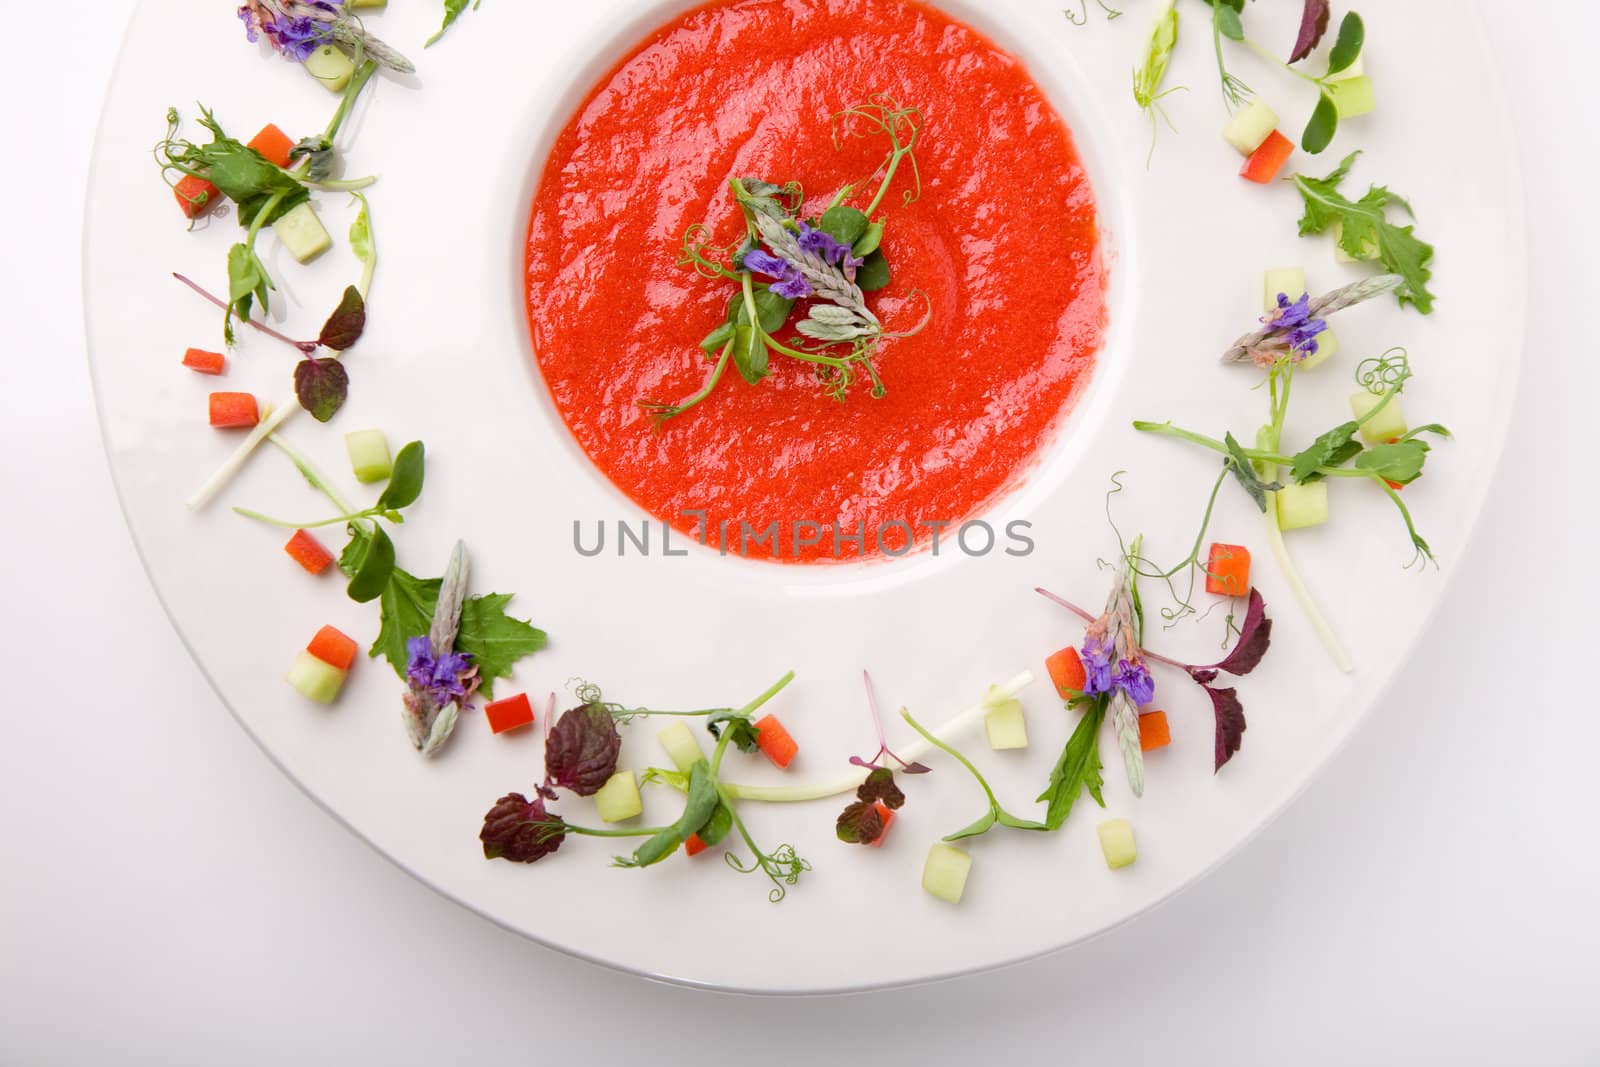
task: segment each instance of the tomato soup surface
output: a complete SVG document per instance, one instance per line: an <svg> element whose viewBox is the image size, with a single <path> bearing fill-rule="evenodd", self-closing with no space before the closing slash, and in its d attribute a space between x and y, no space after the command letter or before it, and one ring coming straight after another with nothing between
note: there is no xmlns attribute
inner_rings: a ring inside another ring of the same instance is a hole
<svg viewBox="0 0 1600 1067"><path fill-rule="evenodd" d="M1065 416L1092 367L1104 331L1104 278L1093 193L1066 126L1019 62L966 25L916 0L727 0L694 9L656 31L600 83L558 137L533 203L526 258L526 296L535 352L557 409L592 462L635 503L687 534L753 557L804 563L900 554L939 535L947 552L957 528L1015 484ZM849 139L836 151L831 117L875 93L921 109L924 125L915 152L921 196L904 203L916 182L905 165L879 208L894 279L867 301L888 331L912 329L931 302L931 320L919 334L883 341L876 363L888 393L875 400L863 374L844 402L828 398L810 366L774 352L769 377L752 387L731 366L709 399L655 430L640 401L679 401L700 389L714 363L696 346L725 317L733 285L676 265L684 231L705 223L720 243L736 241L744 226L728 188L733 177L802 183L812 220L846 184L856 183L850 204L867 207L890 144L884 137Z"/></svg>

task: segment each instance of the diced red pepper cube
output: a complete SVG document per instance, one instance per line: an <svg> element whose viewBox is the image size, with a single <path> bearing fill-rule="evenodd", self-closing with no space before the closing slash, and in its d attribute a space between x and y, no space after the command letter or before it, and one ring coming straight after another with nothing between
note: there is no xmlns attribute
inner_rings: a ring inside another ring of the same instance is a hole
<svg viewBox="0 0 1600 1067"><path fill-rule="evenodd" d="M492 732L498 734L530 725L535 721L535 715L529 699L525 693L489 703L484 709Z"/></svg>
<svg viewBox="0 0 1600 1067"><path fill-rule="evenodd" d="M220 191L215 185L204 179L190 175L185 175L174 185L174 195L186 217L192 220L208 211L222 199Z"/></svg>
<svg viewBox="0 0 1600 1067"><path fill-rule="evenodd" d="M322 574L334 561L334 555L318 541L307 530L298 530L285 546L286 553L308 572L314 575Z"/></svg>
<svg viewBox="0 0 1600 1067"><path fill-rule="evenodd" d="M1257 150L1245 162L1240 172L1241 177L1256 183L1267 184L1274 180L1294 151L1294 144L1275 129Z"/></svg>
<svg viewBox="0 0 1600 1067"><path fill-rule="evenodd" d="M1138 716L1141 751L1148 751L1169 745L1171 740L1170 727L1165 711L1153 711Z"/></svg>
<svg viewBox="0 0 1600 1067"><path fill-rule="evenodd" d="M877 839L869 843L871 847L881 848L886 838L893 821L897 818L897 812L890 809L881 801L876 801L875 806L883 825L882 831Z"/></svg>
<svg viewBox="0 0 1600 1067"><path fill-rule="evenodd" d="M203 350L191 347L187 349L182 361L184 366L199 373L211 375L220 375L225 372L226 362L225 356L221 353Z"/></svg>
<svg viewBox="0 0 1600 1067"><path fill-rule="evenodd" d="M1233 597L1242 597L1248 595L1250 588L1251 554L1244 546L1219 543L1213 543L1210 549L1206 572L1205 588L1208 593Z"/></svg>
<svg viewBox="0 0 1600 1067"><path fill-rule="evenodd" d="M328 665L341 670L349 670L358 655L358 645L354 640L333 626L323 626L308 644L306 651Z"/></svg>

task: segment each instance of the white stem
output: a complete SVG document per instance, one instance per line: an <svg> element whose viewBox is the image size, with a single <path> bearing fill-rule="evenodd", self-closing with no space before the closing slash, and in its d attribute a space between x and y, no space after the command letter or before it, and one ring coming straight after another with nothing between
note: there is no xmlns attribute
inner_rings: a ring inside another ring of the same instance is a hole
<svg viewBox="0 0 1600 1067"><path fill-rule="evenodd" d="M793 786L752 786L727 783L723 786L731 797L743 800L781 803L817 800L852 792L862 784L868 772L862 767L834 779ZM990 707L989 703L978 703L932 731L935 736L947 741L966 732L981 721ZM1023 671L999 687L1003 695L996 694L996 699L1006 699L1014 697L1035 679L1031 671ZM935 747L921 736L895 752L908 762L914 762L931 752Z"/></svg>
<svg viewBox="0 0 1600 1067"><path fill-rule="evenodd" d="M298 404L289 403L275 409L269 407L268 412L228 459L185 503L190 510L199 510L205 507L237 474L249 457L259 445L300 408Z"/></svg>

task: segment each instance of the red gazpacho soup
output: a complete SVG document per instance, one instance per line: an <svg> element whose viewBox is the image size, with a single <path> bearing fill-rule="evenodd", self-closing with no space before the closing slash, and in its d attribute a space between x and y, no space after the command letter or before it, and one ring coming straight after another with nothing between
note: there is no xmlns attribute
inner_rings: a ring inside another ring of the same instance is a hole
<svg viewBox="0 0 1600 1067"><path fill-rule="evenodd" d="M695 8L656 30L597 85L555 142L533 202L524 268L533 349L557 410L595 466L636 504L680 531L726 552L786 562L823 562L903 555L977 517L1016 484L1060 427L1091 371L1105 330L1105 277L1094 194L1068 128L1020 62L975 30L920 0L724 0ZM883 341L874 362L886 392L876 398L864 375L841 400L828 397L810 364L774 356L768 377L755 385L727 372L706 401L656 428L642 402L693 395L715 361L697 346L728 315L730 286L677 264L683 234L697 224L734 243L746 224L729 197L730 179L798 180L805 190L804 218L853 184L847 203L865 209L877 186L887 144L867 137L835 142L832 116L877 94L920 109L922 125L914 160L879 205L893 278L867 302L887 331L921 331Z"/></svg>

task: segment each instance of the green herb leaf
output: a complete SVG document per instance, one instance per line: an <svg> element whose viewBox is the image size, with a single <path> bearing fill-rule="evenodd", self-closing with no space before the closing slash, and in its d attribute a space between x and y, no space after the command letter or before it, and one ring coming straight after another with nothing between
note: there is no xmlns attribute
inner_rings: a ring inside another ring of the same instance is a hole
<svg viewBox="0 0 1600 1067"><path fill-rule="evenodd" d="M750 385L758 384L768 373L769 352L761 335L752 326L746 325L737 328L734 335L733 354L735 364L741 375Z"/></svg>
<svg viewBox="0 0 1600 1067"><path fill-rule="evenodd" d="M734 339L735 327L732 322L724 321L701 342L699 347L709 355L718 352Z"/></svg>
<svg viewBox="0 0 1600 1067"><path fill-rule="evenodd" d="M296 396L301 406L320 422L327 423L344 404L348 394L349 380L347 371L337 359L303 359L294 370L294 383Z"/></svg>
<svg viewBox="0 0 1600 1067"><path fill-rule="evenodd" d="M720 800L707 822L696 832L703 844L709 848L720 844L732 829L733 821L732 811Z"/></svg>
<svg viewBox="0 0 1600 1067"><path fill-rule="evenodd" d="M365 302L361 294L355 286L348 286L344 292L340 303L323 326L318 341L320 345L341 353L354 346L363 334L366 322Z"/></svg>
<svg viewBox="0 0 1600 1067"><path fill-rule="evenodd" d="M358 213L349 230L348 238L351 250L363 267L362 275L358 288L364 300L370 288L376 265L376 250L372 235L371 217L368 201L362 193L357 192L353 194L360 205Z"/></svg>
<svg viewBox="0 0 1600 1067"><path fill-rule="evenodd" d="M1046 826L1053 831L1063 825L1080 794L1086 790L1096 803L1104 808L1102 765L1098 749L1098 734L1104 718L1105 700L1101 698L1092 701L1080 719L1051 775L1048 787L1037 799L1047 804Z"/></svg>
<svg viewBox="0 0 1600 1067"><path fill-rule="evenodd" d="M1297 483L1308 483L1324 477L1316 472L1319 467L1340 467L1362 451L1362 444L1352 439L1359 429L1359 424L1351 420L1321 435L1309 446L1294 457L1292 476Z"/></svg>
<svg viewBox="0 0 1600 1067"><path fill-rule="evenodd" d="M877 292L887 287L891 280L891 272L889 263L883 251L879 249L866 256L863 265L856 270L856 284L864 292Z"/></svg>
<svg viewBox="0 0 1600 1067"><path fill-rule="evenodd" d="M347 587L347 596L359 603L367 603L383 595L396 571L396 559L394 545L385 532L376 523L367 533L365 549L361 552L360 561ZM427 628L423 627L422 633L426 633Z"/></svg>
<svg viewBox="0 0 1600 1067"><path fill-rule="evenodd" d="M332 142L325 136L304 138L290 150L290 161L307 160L304 177L313 182L322 182L332 177L337 165L337 152Z"/></svg>
<svg viewBox="0 0 1600 1067"><path fill-rule="evenodd" d="M876 222L870 224L859 239L853 244L852 253L859 258L865 258L880 249L885 230L885 224Z"/></svg>
<svg viewBox="0 0 1600 1067"><path fill-rule="evenodd" d="M872 224L867 215L855 208L843 205L837 205L824 212L819 221L819 227L833 239L846 246L853 246L862 239Z"/></svg>
<svg viewBox="0 0 1600 1067"><path fill-rule="evenodd" d="M1330 145L1337 131L1339 119L1337 106L1329 93L1323 91L1303 134L1301 147L1310 154L1320 154Z"/></svg>
<svg viewBox="0 0 1600 1067"><path fill-rule="evenodd" d="M238 243L230 248L228 255L229 289L229 311L225 316L225 332L227 343L232 344L234 340L232 321L235 314L243 320L249 320L254 302L258 301L263 312L268 311L268 292L274 287L258 257L246 244Z"/></svg>
<svg viewBox="0 0 1600 1067"><path fill-rule="evenodd" d="M1215 7L1214 17L1217 28L1225 37L1237 42L1242 42L1245 37L1243 25L1239 13L1227 4L1220 4Z"/></svg>
<svg viewBox="0 0 1600 1067"><path fill-rule="evenodd" d="M983 835L995 826L999 818L997 809L991 808L986 814L967 826L945 836L942 840L951 842Z"/></svg>
<svg viewBox="0 0 1600 1067"><path fill-rule="evenodd" d="M444 7L444 17L440 29L425 43L424 48L430 47L442 38L459 17L465 12L470 4L475 11L482 1L479 0L445 0Z"/></svg>
<svg viewBox="0 0 1600 1067"><path fill-rule="evenodd" d="M511 594L490 594L468 599L463 606L461 625L456 642L456 650L473 655L482 683L481 689L487 698L493 698L493 680L511 677L516 662L545 648L548 642L547 635L526 621L509 616L505 609L513 598Z"/></svg>
<svg viewBox="0 0 1600 1067"><path fill-rule="evenodd" d="M1416 237L1412 226L1398 226L1387 221L1386 210L1391 204L1411 215L1409 203L1383 186L1371 186L1362 200L1353 203L1338 190L1359 153L1351 153L1328 177L1317 179L1297 174L1293 180L1303 199L1305 210L1298 227L1302 236L1324 233L1330 225L1339 224L1339 245L1352 256L1362 259L1375 246L1384 269L1405 279L1395 291L1401 306L1413 305L1424 315L1433 311L1434 295L1428 290L1434 247Z"/></svg>
<svg viewBox="0 0 1600 1067"><path fill-rule="evenodd" d="M708 715L706 722L707 729L714 737L720 739L725 728L730 734L730 742L743 752L753 753L759 750L759 733L748 716L730 712Z"/></svg>
<svg viewBox="0 0 1600 1067"><path fill-rule="evenodd" d="M756 308L756 316L763 333L771 336L781 329L792 312L795 301L778 295L765 286L756 286L752 297ZM741 292L734 295L730 314L732 327L750 326L749 309ZM728 335L713 350L719 350L732 335Z"/></svg>
<svg viewBox="0 0 1600 1067"><path fill-rule="evenodd" d="M1281 484L1275 482L1270 484L1263 483L1257 474L1254 466L1232 434L1228 432L1223 439L1229 454L1229 464L1236 477L1255 502L1263 514L1267 508L1266 492L1282 489Z"/></svg>
<svg viewBox="0 0 1600 1067"><path fill-rule="evenodd" d="M1336 42L1330 54L1328 74L1337 74L1349 68L1360 56L1364 43L1364 24L1360 15L1352 11L1345 16L1341 23Z"/></svg>
<svg viewBox="0 0 1600 1067"><path fill-rule="evenodd" d="M1359 469L1370 471L1390 481L1404 485L1414 481L1421 473L1430 449L1427 442L1414 438L1397 442L1373 446L1355 459L1355 466Z"/></svg>
<svg viewBox="0 0 1600 1067"><path fill-rule="evenodd" d="M492 699L494 679L509 677L515 662L546 647L547 634L526 622L506 616L505 609L512 598L510 594L495 594L470 598L464 604L456 644L456 650L472 654L479 669L483 694ZM441 579L421 579L395 566L380 597L381 627L368 655L373 658L385 658L403 681L408 663L407 639L429 634L441 586ZM339 566L348 575L356 574L374 534L369 530L351 526L351 540L339 558Z"/></svg>
<svg viewBox="0 0 1600 1067"><path fill-rule="evenodd" d="M395 510L406 508L416 501L422 492L424 482L425 448L421 441L414 441L403 446L395 456L389 482L375 505L380 509Z"/></svg>

